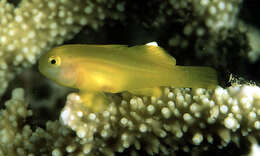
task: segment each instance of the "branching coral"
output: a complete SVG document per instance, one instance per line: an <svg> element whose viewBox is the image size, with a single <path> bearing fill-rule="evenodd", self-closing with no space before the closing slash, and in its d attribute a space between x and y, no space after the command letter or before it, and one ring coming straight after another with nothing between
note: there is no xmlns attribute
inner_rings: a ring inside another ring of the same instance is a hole
<svg viewBox="0 0 260 156"><path fill-rule="evenodd" d="M33 94L42 93L42 88L38 82L45 86L52 84L40 82L39 77L32 78L36 72L30 72L34 74L23 73L23 78L27 78L33 89L27 86L25 90L29 100L25 100L23 89L14 89L12 93L12 98L0 107L0 155L51 155L55 156L68 155L116 155L122 153L126 155L156 155L174 155L180 151L184 151L191 155L202 154L206 151L231 150L230 144L234 144L238 147L248 141L255 143L252 149L257 148L260 126L259 113L259 88L254 86L230 87L226 89L219 87L215 90L174 88L170 87L164 88L164 95L159 99L148 97L140 97L125 93L113 95L108 95L113 101L103 112L93 113L80 101L80 97L75 93L69 94L66 104L61 113L61 121L49 121L44 125L38 121L39 113L28 108L36 109L39 105L43 106L47 100L51 104L54 99L56 103L65 95L51 91L52 97L43 97L44 104ZM200 63L197 65L210 64L216 67L221 66L226 70L243 72L247 74L249 69L245 63L249 54L251 62L258 61L258 53L252 52L248 54L250 47L254 51L259 51L254 39L259 39L256 29L240 30L244 27L237 26L238 16L242 0L172 0L162 1L152 0L148 2L141 1L89 0L21 0L17 7L5 0L0 0L0 96L3 95L10 81L14 79L16 75L35 64L39 56L54 46L72 38L85 26L86 31L79 34L90 41L90 36L83 36L84 32L93 32L92 30L99 30L104 24L111 23L106 19L113 19L113 24L122 25L127 29L129 39L131 35L143 43L148 37L140 35L131 27L133 23L148 30L167 51L172 52L180 64ZM118 37L117 42L121 42L121 34L114 33L107 38L109 44L113 37ZM51 111L58 114L60 110L53 106ZM12 82L16 88L17 82ZM108 32L113 25L109 29L105 28ZM34 93L37 87L38 92ZM13 89L11 85L9 90Z"/></svg>
<svg viewBox="0 0 260 156"><path fill-rule="evenodd" d="M63 123L75 131L84 146L84 150L80 149L85 152L93 154L98 152L101 155L107 155L116 154L113 152L123 152L131 147L131 153L136 154L139 150L143 150L150 155L159 154L168 155L180 150L193 153L206 151L214 145L221 149L233 142L239 146L242 137L257 136L260 128L260 122L259 118L260 114L259 108L260 100L260 88L255 86L243 86L239 87L232 87L225 89L219 87L213 91L202 89L197 89L193 90L189 89L165 88L162 98L137 97L126 93L119 97L113 97L114 101L110 105L104 112L96 113L90 112L86 106L80 102L80 97L76 94L69 94L67 103L62 112L61 117ZM200 151L196 150L199 147Z"/></svg>
<svg viewBox="0 0 260 156"><path fill-rule="evenodd" d="M250 61L251 62L253 63L258 61L259 60L260 50L259 43L258 45L260 38L260 34L259 30L252 26L248 25L243 22L240 22L240 29L241 29L246 32L247 38L248 36L250 46L251 48L249 54L248 52L248 57Z"/></svg>
<svg viewBox="0 0 260 156"><path fill-rule="evenodd" d="M113 155L117 153L126 153L127 150L132 155L138 155L139 151L144 151L150 155L159 154L168 155L172 155L176 152L183 151L195 154L203 154L204 151L222 149L232 143L240 146L242 140L248 140L259 136L260 123L259 119L260 113L259 109L260 95L260 88L255 86L243 86L239 87L232 87L225 89L219 87L213 91L208 91L204 89L198 89L194 90L188 89L164 88L164 95L160 98L138 97L125 92L121 95L113 96L113 101L107 109L99 113L90 112L86 106L80 101L80 97L75 93L70 94L61 115L61 122L70 127L73 131L63 126L58 122L47 122L45 130L41 128L32 129L26 122L32 114L32 111L27 108L28 104L24 99L24 93L23 89L14 89L12 95L12 99L5 103L6 109L0 111L0 139L1 143L0 154L3 155L45 155L44 154L57 156L70 154L71 155Z"/></svg>
<svg viewBox="0 0 260 156"><path fill-rule="evenodd" d="M24 142L24 139L27 139L27 135L31 133L30 127L26 126L22 127L20 126L24 124L24 119L27 117L32 115L32 112L29 110L27 110L28 104L29 103L24 101L24 93L22 89L15 89L12 94L12 99L6 102L5 104L6 108L5 110L1 110L0 115L0 125L1 133L0 131L1 145L1 152L0 150L1 155L5 155L7 154L11 155L15 155L16 151L18 153L23 151L25 149L21 148L17 148L17 145L23 144L27 144L27 142ZM21 132L22 130L22 133L18 133Z"/></svg>
<svg viewBox="0 0 260 156"><path fill-rule="evenodd" d="M24 98L24 89L18 88L13 90L12 94L12 98L5 103L6 108L0 111L0 143L1 141L0 148L0 155L5 155L16 156L18 155L22 156L29 155L27 156L50 154L53 149L55 154L55 148L60 148L64 146L65 140L68 142L73 142L74 138L70 130L61 125L57 122L48 122L46 125L46 131L38 127L34 132L31 126L26 123L29 117L32 116L32 111L28 109L28 102Z"/></svg>

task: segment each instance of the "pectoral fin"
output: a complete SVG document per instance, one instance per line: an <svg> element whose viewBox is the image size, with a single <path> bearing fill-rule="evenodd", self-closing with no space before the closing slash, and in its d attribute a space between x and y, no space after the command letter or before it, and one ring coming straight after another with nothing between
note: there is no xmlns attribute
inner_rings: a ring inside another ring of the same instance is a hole
<svg viewBox="0 0 260 156"><path fill-rule="evenodd" d="M103 92L92 92L84 91L80 91L80 95L81 99L86 106L90 109L95 112L100 112L104 110L108 107L109 101L109 100Z"/></svg>

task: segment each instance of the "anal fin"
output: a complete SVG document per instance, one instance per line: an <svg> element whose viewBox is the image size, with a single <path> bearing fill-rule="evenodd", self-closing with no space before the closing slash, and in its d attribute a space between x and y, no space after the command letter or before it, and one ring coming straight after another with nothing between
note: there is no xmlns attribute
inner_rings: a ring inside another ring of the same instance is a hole
<svg viewBox="0 0 260 156"><path fill-rule="evenodd" d="M161 96L163 92L162 88L160 87L154 87L150 88L144 88L134 89L127 91L129 92L136 95L148 96L161 97Z"/></svg>

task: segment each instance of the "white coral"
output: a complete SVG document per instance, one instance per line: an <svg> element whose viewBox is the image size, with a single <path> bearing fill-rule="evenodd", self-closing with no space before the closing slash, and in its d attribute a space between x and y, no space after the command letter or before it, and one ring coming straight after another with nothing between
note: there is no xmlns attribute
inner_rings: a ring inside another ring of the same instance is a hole
<svg viewBox="0 0 260 156"><path fill-rule="evenodd" d="M193 143L193 147L200 146L205 148L214 145L221 149L232 142L239 142L239 137L254 135L259 130L260 104L260 88L256 86L245 86L238 87L230 87L226 89L219 87L214 90L196 89L187 89L165 88L163 96L159 99L152 97L138 97L124 93L121 99L117 97L104 112L96 113L90 112L86 106L79 100L77 94L73 93L68 96L67 103L62 112L61 118L64 124L72 128L83 142L89 145L87 150L94 153L98 151L104 154L110 150L109 153L114 152L121 152L131 147L135 147L133 151L143 149L150 155L161 153L165 154L180 150L189 151L194 149L188 144ZM221 143L219 144L212 138L221 138ZM114 140L113 146L108 143L110 139ZM66 114L65 118L63 114Z"/></svg>

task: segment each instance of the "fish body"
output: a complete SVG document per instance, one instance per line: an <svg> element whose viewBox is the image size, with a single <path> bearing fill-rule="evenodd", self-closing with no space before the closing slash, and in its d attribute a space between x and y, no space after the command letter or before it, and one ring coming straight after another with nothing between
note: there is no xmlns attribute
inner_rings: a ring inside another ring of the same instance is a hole
<svg viewBox="0 0 260 156"><path fill-rule="evenodd" d="M98 45L75 44L71 45L65 45L57 47L42 55L39 61L39 71L48 78L61 85L79 89L80 96L84 103L95 112L99 112L108 106L109 101L103 92L116 93L126 91L139 95L152 96L160 97L162 93L161 86L168 86L194 88L215 88L217 84L217 75L215 69L208 67L184 66L178 66L175 59L158 46L148 44L144 45L129 47L125 45Z"/></svg>
<svg viewBox="0 0 260 156"><path fill-rule="evenodd" d="M125 45L96 45L75 44L71 45L66 45L55 48L42 56L39 62L39 70L44 75L57 83L68 87L77 88L80 90L89 91L98 91L115 93L124 91L128 91L145 88L150 88L162 86L168 86L196 88L212 88L216 86L217 80L216 71L209 67L177 66L175 59L158 46L150 45L145 45L129 47Z"/></svg>

